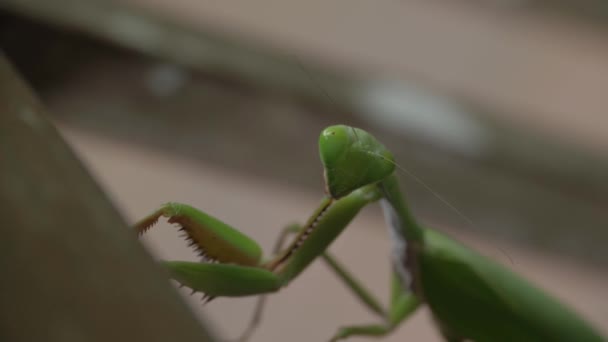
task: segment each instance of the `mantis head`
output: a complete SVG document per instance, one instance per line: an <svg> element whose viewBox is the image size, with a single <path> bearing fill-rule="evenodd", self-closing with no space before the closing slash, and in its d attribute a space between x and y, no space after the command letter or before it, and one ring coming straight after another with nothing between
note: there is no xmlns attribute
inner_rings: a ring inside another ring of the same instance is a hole
<svg viewBox="0 0 608 342"><path fill-rule="evenodd" d="M322 131L319 140L319 149L320 157L324 167L324 173L326 184L326 190L332 198L338 199L363 186L379 182L393 173L395 166L394 158L391 152L379 142L370 134L363 130L345 125L336 125L328 127Z"/></svg>

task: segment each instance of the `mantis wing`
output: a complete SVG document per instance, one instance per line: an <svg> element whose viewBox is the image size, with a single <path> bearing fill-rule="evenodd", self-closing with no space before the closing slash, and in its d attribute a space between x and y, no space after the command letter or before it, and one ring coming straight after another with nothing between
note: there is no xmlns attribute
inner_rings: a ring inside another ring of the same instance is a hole
<svg viewBox="0 0 608 342"><path fill-rule="evenodd" d="M542 291L504 267L465 247L438 232L427 229L424 234L425 247L420 259L421 265L421 279L424 295L439 323L448 336L464 337L478 341L604 341L601 337L576 314Z"/></svg>

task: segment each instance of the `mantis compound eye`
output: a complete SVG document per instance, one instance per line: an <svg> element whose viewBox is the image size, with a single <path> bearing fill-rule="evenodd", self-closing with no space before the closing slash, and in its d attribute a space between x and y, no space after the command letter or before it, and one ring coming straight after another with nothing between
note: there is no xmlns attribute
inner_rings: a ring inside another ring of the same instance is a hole
<svg viewBox="0 0 608 342"><path fill-rule="evenodd" d="M321 160L323 164L327 191L331 197L336 199L346 195L360 187L378 182L390 175L395 169L394 158L390 152L370 134L360 129L343 125L336 125L328 127L322 131L319 140L319 151Z"/></svg>

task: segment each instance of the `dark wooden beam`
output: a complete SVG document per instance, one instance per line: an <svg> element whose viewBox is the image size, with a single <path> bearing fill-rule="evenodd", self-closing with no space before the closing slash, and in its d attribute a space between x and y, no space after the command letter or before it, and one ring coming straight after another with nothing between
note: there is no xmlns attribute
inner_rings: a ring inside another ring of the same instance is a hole
<svg viewBox="0 0 608 342"><path fill-rule="evenodd" d="M147 254L108 199L45 116L44 109L0 52L0 269L2 273L0 286L0 341L28 341L68 342L77 341L180 341L204 342L213 341L172 288L164 273Z"/></svg>

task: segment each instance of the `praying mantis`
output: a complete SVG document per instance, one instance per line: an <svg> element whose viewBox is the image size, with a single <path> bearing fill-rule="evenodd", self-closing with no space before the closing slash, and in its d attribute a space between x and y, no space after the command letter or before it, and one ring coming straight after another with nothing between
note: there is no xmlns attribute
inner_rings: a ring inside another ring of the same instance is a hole
<svg viewBox="0 0 608 342"><path fill-rule="evenodd" d="M287 227L281 234L273 256L263 260L261 248L255 241L223 222L186 204L168 203L135 224L136 231L141 235L163 217L178 225L192 245L200 252L204 262L162 261L173 279L194 291L205 293L205 298L262 295L278 291L288 284L320 256L365 306L378 315L381 321L375 324L347 326L339 329L329 341L336 341L353 336L381 337L389 334L422 305L428 305L440 331L446 341L565 341L589 342L605 340L595 330L576 314L558 301L503 266L490 260L438 231L420 225L410 211L400 190L395 172L396 166L392 153L365 130L336 124L323 130L319 139L319 151L324 170L326 195L304 225ZM326 250L349 224L364 206L379 201L383 210L393 244L391 256L392 273L390 305L386 308ZM286 248L281 247L289 234L297 234Z"/></svg>

